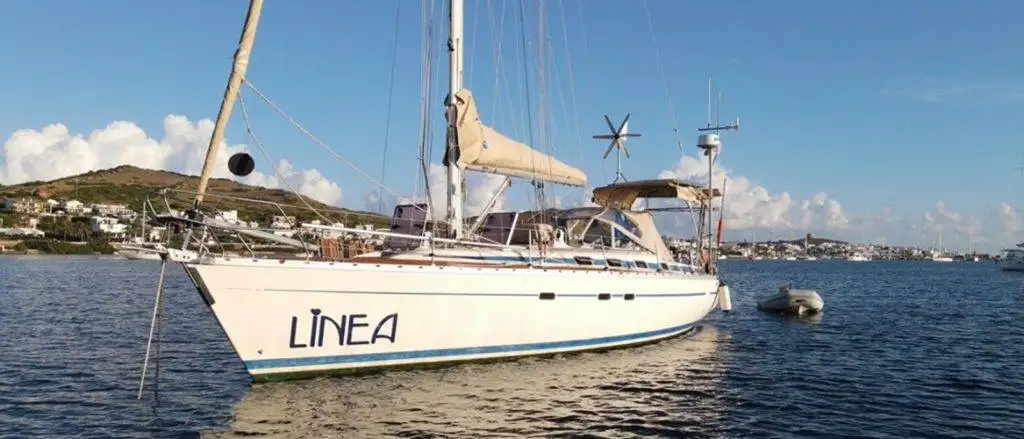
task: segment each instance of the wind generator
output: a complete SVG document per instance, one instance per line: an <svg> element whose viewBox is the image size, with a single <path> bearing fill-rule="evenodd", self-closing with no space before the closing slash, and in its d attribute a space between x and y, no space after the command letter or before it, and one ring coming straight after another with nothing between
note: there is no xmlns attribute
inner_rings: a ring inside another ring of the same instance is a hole
<svg viewBox="0 0 1024 439"><path fill-rule="evenodd" d="M616 174L613 183L618 182L620 176L624 182L627 180L621 171L621 154L625 152L626 158L630 157L629 151L625 146L625 140L630 137L641 137L641 134L635 133L628 133L628 121L631 113L627 113L626 117L616 130L614 126L607 115L603 116L611 133L606 135L593 135L594 139L610 140L609 146L603 156L605 160L614 148L616 152Z"/></svg>

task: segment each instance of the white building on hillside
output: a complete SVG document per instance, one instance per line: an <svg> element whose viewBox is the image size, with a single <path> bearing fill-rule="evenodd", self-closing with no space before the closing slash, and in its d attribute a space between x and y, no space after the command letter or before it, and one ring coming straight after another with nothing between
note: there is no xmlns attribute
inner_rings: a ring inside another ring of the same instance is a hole
<svg viewBox="0 0 1024 439"><path fill-rule="evenodd" d="M102 233L110 235L124 235L127 231L128 225L121 223L115 218L96 216L92 216L90 219L91 230L95 233Z"/></svg>

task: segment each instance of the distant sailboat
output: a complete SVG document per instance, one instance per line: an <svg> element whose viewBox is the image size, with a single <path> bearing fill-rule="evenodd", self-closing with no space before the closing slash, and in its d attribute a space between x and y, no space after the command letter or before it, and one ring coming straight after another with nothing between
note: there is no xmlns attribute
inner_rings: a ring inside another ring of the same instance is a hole
<svg viewBox="0 0 1024 439"><path fill-rule="evenodd" d="M937 235L937 251L934 252L932 259L932 261L937 262L953 262L953 258L946 255L942 247L942 231L940 230Z"/></svg>

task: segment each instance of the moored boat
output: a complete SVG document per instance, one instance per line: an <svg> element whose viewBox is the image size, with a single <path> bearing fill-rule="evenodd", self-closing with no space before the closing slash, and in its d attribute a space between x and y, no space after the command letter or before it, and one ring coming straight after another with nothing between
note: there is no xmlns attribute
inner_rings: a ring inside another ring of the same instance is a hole
<svg viewBox="0 0 1024 439"><path fill-rule="evenodd" d="M384 249L346 258L338 257L337 243L325 238L316 243L263 236L308 251L306 258L274 258L225 256L202 246L196 259L180 261L254 381L263 381L395 367L515 357L611 348L652 342L689 332L716 307L730 308L717 272L711 203L722 193L712 187L710 167L719 147L718 134L701 134L698 146L706 151L709 169L707 186L671 179L614 182L593 190L593 207L571 209L552 215L485 211L471 227L463 219L462 171L469 170L552 184L584 186L587 176L579 170L507 137L482 122L472 92L462 87L462 1L450 1L450 87L447 101L446 169L448 174L446 236L435 236L430 230L428 205L406 204L395 207L390 232L307 224L310 229L384 237ZM244 78L262 2L252 0L193 205L186 218L163 218L187 226L190 233L260 236L255 231L225 226L201 205L233 101ZM696 238L698 257L693 265L675 260L654 223L654 209L634 208L649 199L677 201L701 215ZM616 130L609 121L614 147L624 141L626 121Z"/></svg>

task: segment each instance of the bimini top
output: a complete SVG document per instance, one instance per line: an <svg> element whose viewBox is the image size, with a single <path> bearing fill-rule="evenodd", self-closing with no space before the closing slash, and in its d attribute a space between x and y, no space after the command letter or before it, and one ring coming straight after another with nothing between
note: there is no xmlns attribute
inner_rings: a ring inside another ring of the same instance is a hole
<svg viewBox="0 0 1024 439"><path fill-rule="evenodd" d="M630 209L637 198L671 198L693 203L705 203L712 198L721 196L721 191L714 189L710 198L708 189L689 182L673 179L659 179L617 183L594 189L593 194L593 200L597 205L625 210Z"/></svg>

